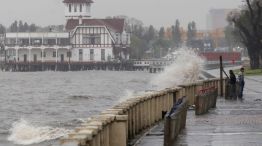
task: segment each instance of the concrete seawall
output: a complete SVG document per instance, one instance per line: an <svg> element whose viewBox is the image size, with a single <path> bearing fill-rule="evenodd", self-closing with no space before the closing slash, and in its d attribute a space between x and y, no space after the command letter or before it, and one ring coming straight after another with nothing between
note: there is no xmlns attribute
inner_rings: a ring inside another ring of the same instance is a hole
<svg viewBox="0 0 262 146"><path fill-rule="evenodd" d="M60 140L60 145L63 146L127 146L129 141L130 141L153 126L158 122L163 120L163 113L170 111L176 101L181 97L186 96L188 101L188 105L194 105L196 100L196 96L199 91L205 88L213 87L218 88L217 92L220 93L219 79L211 79L213 80L200 81L195 83L184 85L178 87L172 88L167 89L150 94L129 99L107 110L102 112L98 115L92 117L88 120L84 122L81 126L76 128L73 132L68 135ZM225 80L223 83L223 88L225 88Z"/></svg>

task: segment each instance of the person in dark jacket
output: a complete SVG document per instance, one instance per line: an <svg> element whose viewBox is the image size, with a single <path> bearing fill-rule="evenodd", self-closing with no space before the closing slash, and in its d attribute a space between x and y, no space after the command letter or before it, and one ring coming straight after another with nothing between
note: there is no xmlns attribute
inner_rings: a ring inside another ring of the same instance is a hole
<svg viewBox="0 0 262 146"><path fill-rule="evenodd" d="M239 89L240 87L239 91L240 90L238 94L238 98L241 99L242 99L243 95L244 85L245 87L244 74L244 68L241 68L240 71L240 73L238 77L238 78Z"/></svg>
<svg viewBox="0 0 262 146"><path fill-rule="evenodd" d="M236 99L237 95L236 94L236 77L233 71L231 70L229 71L230 77L230 81L229 81L231 89L230 87L231 90L230 91L230 97L234 99Z"/></svg>

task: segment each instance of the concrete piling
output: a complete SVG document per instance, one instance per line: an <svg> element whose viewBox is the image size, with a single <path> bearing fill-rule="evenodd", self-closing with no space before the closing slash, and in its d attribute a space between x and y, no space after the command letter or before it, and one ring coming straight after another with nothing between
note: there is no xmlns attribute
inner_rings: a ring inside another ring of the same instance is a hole
<svg viewBox="0 0 262 146"><path fill-rule="evenodd" d="M65 137L60 140L62 146L127 146L129 141L134 138L142 132L153 126L157 123L162 120L164 113L170 111L176 101L180 98L186 96L188 105L195 105L205 109L215 107L215 102L216 98L211 98L203 102L198 99L197 94L203 89L212 87L212 89L217 89L213 92L213 96L217 96L219 92L219 79L213 79L211 80L203 81L190 84L183 85L179 87L172 88L166 89L162 91L150 93L150 94L129 99L123 102L122 102L111 108L101 112L100 114L92 117L87 120L78 127L71 133ZM179 112L179 116L173 119L174 123L170 125L174 128L177 127L182 127L175 130L173 134L178 134L185 125L186 117L187 105L184 109ZM222 88L225 88L224 84Z"/></svg>

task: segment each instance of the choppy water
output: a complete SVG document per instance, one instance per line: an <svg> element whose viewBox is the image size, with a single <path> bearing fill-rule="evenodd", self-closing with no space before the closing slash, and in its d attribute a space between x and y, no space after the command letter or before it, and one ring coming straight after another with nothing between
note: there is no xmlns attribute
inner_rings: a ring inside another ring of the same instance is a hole
<svg viewBox="0 0 262 146"><path fill-rule="evenodd" d="M25 73L20 73L0 72L0 142L0 146L13 146L15 141L21 144L37 143L40 141L54 139L62 135L67 132L67 130L80 124L82 120L100 112L100 111L108 108L119 102L123 98L135 92L144 91L151 88L149 82L153 75L146 72L117 72L90 71L86 72L47 72ZM39 145L48 145L52 142L49 141L48 143L38 144ZM9 141L7 140L9 135Z"/></svg>
<svg viewBox="0 0 262 146"><path fill-rule="evenodd" d="M187 51L184 49L178 51L179 56L177 56L175 63L169 66L166 71L160 74L150 74L147 72L124 72L102 71L70 72L46 72L24 73L20 73L0 72L0 146L17 146L17 144L36 146L52 146L53 143L56 143L56 139L66 134L75 127L92 115L97 114L101 111L111 107L119 102L131 97L136 94L143 93L148 90L164 88L197 80L204 63L205 62L192 51Z"/></svg>

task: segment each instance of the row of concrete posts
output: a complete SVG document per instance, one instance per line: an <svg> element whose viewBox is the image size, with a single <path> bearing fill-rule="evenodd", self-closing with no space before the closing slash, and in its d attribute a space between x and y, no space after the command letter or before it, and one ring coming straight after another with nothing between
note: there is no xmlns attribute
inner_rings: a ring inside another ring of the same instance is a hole
<svg viewBox="0 0 262 146"><path fill-rule="evenodd" d="M129 142L142 133L146 131L159 122L163 120L164 117L163 114L171 110L174 105L179 98L183 97L187 97L188 105L194 105L196 101L196 97L199 91L206 88L212 87L217 88L216 92L220 94L221 88L219 87L225 88L225 81L222 82L223 86L220 86L220 79L211 79L213 80L200 81L192 84L182 85L178 87L167 89L142 96L132 98L125 101L113 107L102 112L98 115L92 117L87 120L78 127L71 133L65 137L60 140L60 145L65 146L122 146L133 145ZM185 120L184 119L182 125L186 125Z"/></svg>

